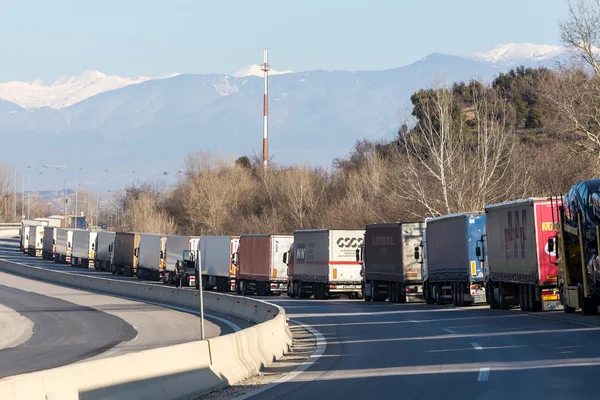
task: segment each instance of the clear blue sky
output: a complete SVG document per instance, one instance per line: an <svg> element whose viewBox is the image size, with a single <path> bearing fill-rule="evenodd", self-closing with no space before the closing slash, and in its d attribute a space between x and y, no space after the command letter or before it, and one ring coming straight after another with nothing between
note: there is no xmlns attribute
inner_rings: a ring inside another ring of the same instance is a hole
<svg viewBox="0 0 600 400"><path fill-rule="evenodd" d="M270 63L274 69L290 69L296 71L316 69L375 70L393 68L410 63L433 52L464 54L487 49L497 44L512 42L529 42L539 44L559 44L557 23L566 13L566 0L259 0L255 1L237 0L144 0L0 0L0 81L16 80L53 79L63 75L78 75L85 70L94 69L121 76L160 75L171 72L192 73L231 73L242 67L262 62L262 47L269 47Z"/></svg>

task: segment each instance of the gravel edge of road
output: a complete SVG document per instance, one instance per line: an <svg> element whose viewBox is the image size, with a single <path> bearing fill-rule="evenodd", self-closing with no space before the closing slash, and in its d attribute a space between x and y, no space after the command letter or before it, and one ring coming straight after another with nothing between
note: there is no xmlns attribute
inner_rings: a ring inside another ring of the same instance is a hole
<svg viewBox="0 0 600 400"><path fill-rule="evenodd" d="M192 400L213 400L217 399L230 400L249 394L254 391L276 382L295 370L314 354L317 348L317 340L315 336L302 326L290 321L289 328L292 334L292 345L290 351L285 354L281 358L262 370L258 375L249 378L236 384L209 393Z"/></svg>

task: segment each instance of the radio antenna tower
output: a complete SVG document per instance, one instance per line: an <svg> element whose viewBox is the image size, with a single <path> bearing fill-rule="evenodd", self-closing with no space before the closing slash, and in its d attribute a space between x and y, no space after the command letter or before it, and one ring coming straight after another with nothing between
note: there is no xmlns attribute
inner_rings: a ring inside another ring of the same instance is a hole
<svg viewBox="0 0 600 400"><path fill-rule="evenodd" d="M268 61L268 50L264 48L264 62L262 68L261 68L264 73L264 96L263 119L263 165L264 169L267 169L268 163L268 75L270 68Z"/></svg>

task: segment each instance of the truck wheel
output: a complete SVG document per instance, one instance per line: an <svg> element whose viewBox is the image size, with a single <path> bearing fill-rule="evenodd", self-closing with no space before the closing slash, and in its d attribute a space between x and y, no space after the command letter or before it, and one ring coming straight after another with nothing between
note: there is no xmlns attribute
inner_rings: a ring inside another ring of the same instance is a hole
<svg viewBox="0 0 600 400"><path fill-rule="evenodd" d="M530 286L532 302L532 306L531 311L536 312L541 312L543 308L543 304L541 299L537 301L536 294L537 290L535 285L531 285L533 286Z"/></svg>
<svg viewBox="0 0 600 400"><path fill-rule="evenodd" d="M464 284L460 282L458 282L456 286L457 288L457 300L459 307L465 307L466 305L465 301Z"/></svg>
<svg viewBox="0 0 600 400"><path fill-rule="evenodd" d="M522 311L528 311L528 285L520 285L520 307Z"/></svg>
<svg viewBox="0 0 600 400"><path fill-rule="evenodd" d="M441 305L443 304L442 291L441 285L437 285L437 284L433 286L435 302L437 305Z"/></svg>
<svg viewBox="0 0 600 400"><path fill-rule="evenodd" d="M565 296L563 288L561 286L560 295L562 300L563 298L563 302L564 312L567 313L574 313L576 310L576 308L568 305L566 302L566 296Z"/></svg>
<svg viewBox="0 0 600 400"><path fill-rule="evenodd" d="M452 299L452 304L453 306L457 306L457 305L456 286L454 282L451 283Z"/></svg>
<svg viewBox="0 0 600 400"><path fill-rule="evenodd" d="M365 289L368 282L364 281L363 288L362 286L363 292L363 298L365 302L371 302L372 300L372 295L371 291L367 292Z"/></svg>
<svg viewBox="0 0 600 400"><path fill-rule="evenodd" d="M296 298L296 294L294 292L293 283L288 282L287 293L288 297L291 298Z"/></svg>
<svg viewBox="0 0 600 400"><path fill-rule="evenodd" d="M306 292L303 287L304 286L302 282L300 282L298 288L298 297L302 299L306 299L310 298L311 294Z"/></svg>
<svg viewBox="0 0 600 400"><path fill-rule="evenodd" d="M580 305L582 312L583 315L592 315L597 314L597 306L595 301L594 300L589 298L585 298L583 294L583 289L580 287L579 291Z"/></svg>

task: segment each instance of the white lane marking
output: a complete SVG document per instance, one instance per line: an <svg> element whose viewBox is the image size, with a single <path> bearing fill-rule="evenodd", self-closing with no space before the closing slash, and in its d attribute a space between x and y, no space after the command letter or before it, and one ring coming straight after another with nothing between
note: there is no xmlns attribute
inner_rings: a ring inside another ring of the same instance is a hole
<svg viewBox="0 0 600 400"><path fill-rule="evenodd" d="M470 344L474 347L475 350L483 350L483 346L482 348L478 343L473 342L473 343Z"/></svg>
<svg viewBox="0 0 600 400"><path fill-rule="evenodd" d="M136 332L136 334L135 338L130 341L134 342L137 341L139 338L139 334L138 327L136 325L132 325L132 326Z"/></svg>
<svg viewBox="0 0 600 400"><path fill-rule="evenodd" d="M489 377L490 369L491 368L480 368L478 379L478 381L487 381Z"/></svg>
<svg viewBox="0 0 600 400"><path fill-rule="evenodd" d="M323 335L317 330L311 326L296 320L289 320L292 322L302 327L315 336L317 343L315 352L306 360L293 371L274 382L259 389L250 392L235 398L235 400L244 400L271 389L290 380L295 378L305 371L323 355L326 349L327 342Z"/></svg>
<svg viewBox="0 0 600 400"><path fill-rule="evenodd" d="M442 330L448 333L453 334L457 334L457 332L451 329L447 328L443 328Z"/></svg>
<svg viewBox="0 0 600 400"><path fill-rule="evenodd" d="M422 321L413 320L409 320L406 322L413 323L419 323Z"/></svg>

